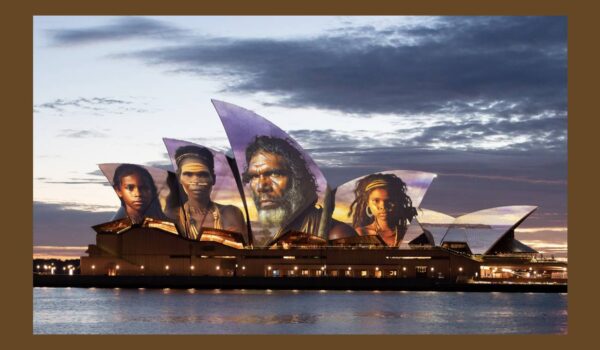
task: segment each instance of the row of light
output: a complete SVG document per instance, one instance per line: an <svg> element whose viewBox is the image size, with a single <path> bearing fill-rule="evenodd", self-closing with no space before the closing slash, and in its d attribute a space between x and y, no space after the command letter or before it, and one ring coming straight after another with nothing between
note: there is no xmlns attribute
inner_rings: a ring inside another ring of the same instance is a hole
<svg viewBox="0 0 600 350"><path fill-rule="evenodd" d="M267 268L270 272L272 270L272 266L268 266ZM458 271L460 272L464 271L462 267L459 267ZM325 265L321 267L321 270L325 270L326 269L326 265ZM375 271L379 271L379 266L375 267ZM402 270L405 271L408 269L406 267L402 267ZM434 267L429 268L432 272L435 270ZM298 266L294 266L294 270L298 270ZM347 270L352 270L352 267L348 266Z"/></svg>
<svg viewBox="0 0 600 350"><path fill-rule="evenodd" d="M170 268L170 266L169 265L165 265L165 270L169 270ZM115 269L119 270L120 269L120 265L116 265L115 268ZM192 265L190 267L191 270L194 270L196 266ZM141 264L140 269L143 270L145 269L144 265L142 265ZM91 268L92 269L94 270L96 268L95 265L92 265ZM220 270L220 266L216 266L216 270ZM242 266L242 270L244 270L247 268L244 266ZM236 265L236 269L238 267L237 263ZM44 269L46 269L46 267L44 264ZM64 271L64 266L63 269Z"/></svg>
<svg viewBox="0 0 600 350"><path fill-rule="evenodd" d="M326 269L326 265L323 265L320 269L324 271ZM463 271L463 267L459 267L457 271L462 272ZM170 269L169 265L165 265L165 270L169 270ZM119 270L121 266L117 265L116 264L115 269ZM189 269L194 270L195 269L194 265L191 265ZM267 268L270 272L272 270L272 266L268 266ZM220 270L220 266L216 265L216 270ZM294 270L296 271L298 270L298 266L294 266ZM379 266L375 267L375 271L379 271ZM402 271L406 271L407 269L406 267L402 267ZM432 272L435 271L434 267L429 268ZM140 268L142 270L145 268L144 265L141 265ZM352 267L348 266L347 270L351 271ZM92 265L91 268L95 270L95 265ZM73 269L71 265L69 265L69 270ZM242 270L244 270L247 268L244 266L242 266ZM47 265L44 265L44 269L47 269ZM498 269L494 268L493 270L494 272ZM235 264L236 268L238 267L237 263L236 265ZM65 270L64 266L62 270ZM505 268L501 270L505 271ZM533 274L536 274L535 270ZM39 264L37 267L39 268Z"/></svg>
<svg viewBox="0 0 600 350"><path fill-rule="evenodd" d="M41 265L36 265L36 269L38 270L43 267L44 270L49 270L53 273L56 268L57 267L52 264L51 265L47 265L39 266ZM67 267L63 266L62 269L64 271L68 269L69 270L69 274L73 274L73 271L77 268L72 265L68 265Z"/></svg>
<svg viewBox="0 0 600 350"><path fill-rule="evenodd" d="M492 267L494 268L487 266L481 266L481 269L492 269L492 271L496 271L499 269L496 267ZM514 270L503 268L502 267L501 271L506 272L511 272ZM532 270L534 269L531 267L528 268L529 271L533 271L533 273L535 273L537 272ZM566 271L567 269L566 267L562 267L561 270ZM545 270L544 272L546 272Z"/></svg>

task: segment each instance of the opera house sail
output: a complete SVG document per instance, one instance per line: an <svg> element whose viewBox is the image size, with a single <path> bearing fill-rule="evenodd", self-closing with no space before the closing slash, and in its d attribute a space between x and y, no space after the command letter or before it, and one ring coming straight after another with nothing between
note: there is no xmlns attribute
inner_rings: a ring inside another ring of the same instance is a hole
<svg viewBox="0 0 600 350"><path fill-rule="evenodd" d="M260 115L229 103L213 100L213 104L227 134L232 152L227 154L193 142L168 138L163 139L171 164L171 169L162 169L129 163L109 163L98 165L118 197L120 206L111 221L95 225L96 240L81 259L82 275L281 277L306 277L428 279L453 283L473 283L489 281L533 282L566 282L566 263L540 258L535 250L515 239L515 231L537 208L530 205L505 206L477 211L455 217L420 206L437 175L429 172L385 169L361 176L334 188L307 151L287 133Z"/></svg>

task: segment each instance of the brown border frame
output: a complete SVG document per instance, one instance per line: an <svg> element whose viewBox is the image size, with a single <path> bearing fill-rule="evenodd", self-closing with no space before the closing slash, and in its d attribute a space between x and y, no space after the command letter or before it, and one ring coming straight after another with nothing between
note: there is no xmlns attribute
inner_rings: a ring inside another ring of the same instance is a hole
<svg viewBox="0 0 600 350"><path fill-rule="evenodd" d="M4 317L11 322L4 328L9 337L23 345L56 348L105 347L115 345L155 348L182 346L255 347L280 347L334 346L371 347L375 345L391 347L462 347L470 345L492 347L524 346L547 349L562 348L576 341L592 343L594 321L590 306L595 304L594 288L585 288L584 281L591 281L594 276L593 248L598 238L589 219L594 218L595 200L583 196L586 184L592 184L592 173L587 166L593 158L588 157L586 150L594 149L591 124L593 119L592 93L596 94L597 88L593 79L599 54L586 49L596 46L597 39L594 35L596 11L576 1L542 0L491 0L486 2L474 0L449 1L445 0L424 0L401 3L388 1L302 2L291 3L267 0L249 2L241 0L208 3L179 0L165 1L106 0L91 3L74 0L25 0L4 11L3 31L4 41L9 47L4 50L6 86L8 109L3 120L6 132L2 138L8 159L6 163L20 170L8 176L9 189L6 198L11 198L11 207L6 209L8 226L4 231L8 250L4 248L6 279L4 286ZM29 198L33 197L31 182L23 173L32 173L32 160L25 153L33 154L32 143L33 15L69 15L91 15L133 14L138 15L243 15L473 15L568 15L569 69L568 73L569 127L569 173L572 180L569 186L569 230L575 235L569 241L570 278L569 285L569 328L567 336L403 336L289 336L88 336L32 336L31 258L32 254L32 213ZM8 248L15 242L18 249Z"/></svg>

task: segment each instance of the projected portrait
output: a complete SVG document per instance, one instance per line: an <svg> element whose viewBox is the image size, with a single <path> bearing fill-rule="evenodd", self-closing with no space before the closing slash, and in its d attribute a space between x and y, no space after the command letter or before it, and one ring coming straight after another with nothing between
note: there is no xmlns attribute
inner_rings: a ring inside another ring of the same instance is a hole
<svg viewBox="0 0 600 350"><path fill-rule="evenodd" d="M212 100L222 122L232 147L237 167L242 173L243 191L250 218L251 236L252 244L256 246L269 246L292 229L319 236L320 211L315 206L316 202L321 204L326 183L317 166L285 132L267 120L253 112L231 104ZM296 220L301 212L306 217L307 221Z"/></svg>
<svg viewBox="0 0 600 350"><path fill-rule="evenodd" d="M379 235L388 246L397 246L404 235L408 224L417 214L410 198L406 193L406 184L394 174L374 174L366 177L357 182L355 192L355 199L352 203L348 215L352 216L353 226L359 235Z"/></svg>
<svg viewBox="0 0 600 350"><path fill-rule="evenodd" d="M129 218L133 224L142 224L145 218L151 218L157 220L170 220L164 213L161 204L161 200L167 198L171 192L167 184L167 179L168 175L166 171L133 164L101 164L100 168L111 184L121 202L121 206L112 219L115 220Z"/></svg>
<svg viewBox="0 0 600 350"><path fill-rule="evenodd" d="M405 236L409 224L417 215L417 209L428 187L435 175L429 173L405 171L392 171L373 174L354 180L339 187L336 194L336 210L333 217L349 222L356 231L359 236L377 236L386 246L399 246ZM408 181L402 180L403 175Z"/></svg>
<svg viewBox="0 0 600 350"><path fill-rule="evenodd" d="M175 157L177 168L177 177L182 188L182 205L177 212L178 223L189 238L196 239L200 237L203 228L212 228L240 233L246 233L246 224L241 210L235 206L217 203L211 199L212 191L217 179L214 164L214 156L210 150L199 146L189 145L178 148L175 153Z"/></svg>
<svg viewBox="0 0 600 350"><path fill-rule="evenodd" d="M238 169L242 172L243 190L249 212L253 245L258 246L270 246L276 244L325 244L330 233L335 231L339 235L357 235L351 227L330 219L333 208L326 179L312 158L304 151L300 145L281 129L256 113L228 103L212 100L221 119L234 153Z"/></svg>
<svg viewBox="0 0 600 350"><path fill-rule="evenodd" d="M269 233L256 238L255 244L260 245L265 245L269 239L274 238L286 229L310 233L316 233L321 212L313 206L317 198L317 188L314 176L307 167L302 155L285 140L266 136L259 136L246 149L246 156L247 167L242 176L244 184L250 187L253 202L258 214L258 219L264 231ZM302 216L299 220L289 221L294 216ZM301 209L303 211L302 215L297 215Z"/></svg>
<svg viewBox="0 0 600 350"><path fill-rule="evenodd" d="M164 142L175 172L168 181L179 189L177 198L170 198L167 212L169 216L175 218L178 228L182 235L188 238L198 240L214 240L240 248L247 242L247 224L244 213L245 208L239 187L241 185L231 167L229 159L222 153L188 141L164 138Z"/></svg>

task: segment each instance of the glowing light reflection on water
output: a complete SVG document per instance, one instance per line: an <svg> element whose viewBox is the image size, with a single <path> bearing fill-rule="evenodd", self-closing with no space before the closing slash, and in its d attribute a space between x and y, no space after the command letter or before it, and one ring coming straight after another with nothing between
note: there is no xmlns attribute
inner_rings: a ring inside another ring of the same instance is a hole
<svg viewBox="0 0 600 350"><path fill-rule="evenodd" d="M567 294L505 293L464 293L369 291L333 291L223 290L132 289L34 288L34 333L67 334L268 334L437 334L555 333L562 334L567 332Z"/></svg>

